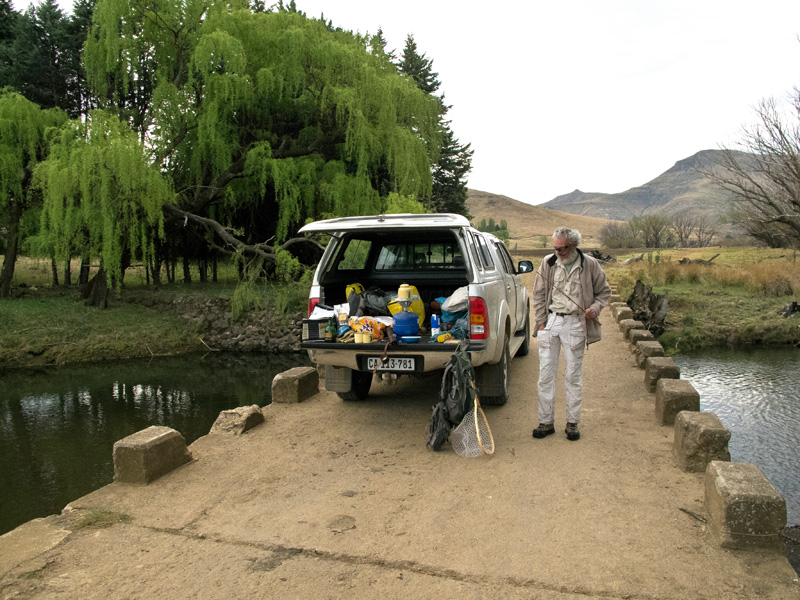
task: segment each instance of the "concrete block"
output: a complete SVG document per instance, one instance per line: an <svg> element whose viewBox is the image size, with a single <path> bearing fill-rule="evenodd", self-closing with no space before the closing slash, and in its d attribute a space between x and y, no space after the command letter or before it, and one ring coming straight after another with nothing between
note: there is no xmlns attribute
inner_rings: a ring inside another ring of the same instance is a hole
<svg viewBox="0 0 800 600"><path fill-rule="evenodd" d="M647 389L650 393L655 392L657 382L661 379L680 379L680 369L672 358L664 357L650 357L646 359L645 368L645 375L644 382Z"/></svg>
<svg viewBox="0 0 800 600"><path fill-rule="evenodd" d="M275 376L272 382L272 402L277 403L295 403L300 402L318 393L319 389L319 376L315 367L295 367Z"/></svg>
<svg viewBox="0 0 800 600"><path fill-rule="evenodd" d="M714 413L707 412L681 411L676 415L674 423L674 433L673 454L677 467L686 472L703 472L711 461L730 461L730 455L728 445L732 433L726 428Z"/></svg>
<svg viewBox="0 0 800 600"><path fill-rule="evenodd" d="M633 315L632 309L625 303L616 303L614 310L615 319L618 323L623 320L632 319Z"/></svg>
<svg viewBox="0 0 800 600"><path fill-rule="evenodd" d="M621 302L621 298L619 295L612 291L612 293L609 298L608 303Z"/></svg>
<svg viewBox="0 0 800 600"><path fill-rule="evenodd" d="M238 407L230 410L224 410L220 412L210 431L211 434L218 433L222 433L236 435L240 435L264 422L264 417L258 405Z"/></svg>
<svg viewBox="0 0 800 600"><path fill-rule="evenodd" d="M657 380L655 409L656 421L662 425L674 425L676 415L682 411L700 411L700 396L692 384L686 381L678 379L662 379Z"/></svg>
<svg viewBox="0 0 800 600"><path fill-rule="evenodd" d="M649 357L664 357L664 348L658 341L649 341L645 340L643 341L636 341L634 348L634 352L636 359L636 364L638 368L643 369L645 368L646 359Z"/></svg>
<svg viewBox="0 0 800 600"><path fill-rule="evenodd" d="M619 321L619 326L624 338L627 339L628 337L628 332L633 329L645 329L644 323L640 321L632 319L623 319Z"/></svg>
<svg viewBox="0 0 800 600"><path fill-rule="evenodd" d="M191 452L187 449L185 440L180 433L168 427L160 426L151 426L116 442L113 447L114 481L129 483L148 483L192 460Z"/></svg>
<svg viewBox="0 0 800 600"><path fill-rule="evenodd" d="M784 543L781 533L787 522L787 514L785 501L759 468L754 464L711 461L707 467L704 480L705 506L709 519L709 529L722 548L730 549L784 552Z"/></svg>
<svg viewBox="0 0 800 600"><path fill-rule="evenodd" d="M628 331L627 338L631 344L633 348L632 348L635 352L635 347L638 342L643 341L654 341L654 337L651 331L644 329L632 329Z"/></svg>

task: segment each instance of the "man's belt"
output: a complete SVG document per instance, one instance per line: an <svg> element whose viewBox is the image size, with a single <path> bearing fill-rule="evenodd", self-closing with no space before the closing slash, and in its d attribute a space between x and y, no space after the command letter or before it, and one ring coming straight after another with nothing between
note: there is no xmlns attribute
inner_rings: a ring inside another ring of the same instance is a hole
<svg viewBox="0 0 800 600"><path fill-rule="evenodd" d="M550 313L555 314L559 317L563 317L570 316L575 314L577 313L565 313L550 311Z"/></svg>

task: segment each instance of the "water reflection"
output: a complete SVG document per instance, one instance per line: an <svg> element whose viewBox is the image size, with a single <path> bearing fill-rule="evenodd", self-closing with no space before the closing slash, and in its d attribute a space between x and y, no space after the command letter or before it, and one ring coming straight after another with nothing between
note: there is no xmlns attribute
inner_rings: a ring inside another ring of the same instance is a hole
<svg viewBox="0 0 800 600"><path fill-rule="evenodd" d="M690 356L678 356L674 358L681 370L681 378L691 382L701 395L701 410L715 413L732 433L729 446L732 461L754 463L761 469L786 500L789 524L800 524L800 465L797 460L797 448L800 441L800 399L797 391L800 386L800 351L792 347L773 349L733 350L713 350Z"/></svg>
<svg viewBox="0 0 800 600"><path fill-rule="evenodd" d="M221 410L250 404L266 405L271 400L271 381L276 374L294 366L306 366L310 364L305 354L285 356L263 355L239 355L215 353L206 356L172 357L53 369L22 370L0 373L0 535L30 519L59 512L68 503L110 482L113 477L112 449L114 442L151 425L164 425L178 430L189 443L206 434Z"/></svg>

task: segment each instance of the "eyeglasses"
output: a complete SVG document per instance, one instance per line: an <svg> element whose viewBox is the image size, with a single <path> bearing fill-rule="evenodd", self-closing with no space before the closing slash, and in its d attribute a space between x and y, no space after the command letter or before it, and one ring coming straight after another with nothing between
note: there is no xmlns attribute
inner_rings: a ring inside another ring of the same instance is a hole
<svg viewBox="0 0 800 600"><path fill-rule="evenodd" d="M564 246L558 246L554 247L554 250L557 252L561 252L569 249L571 245L568 245Z"/></svg>

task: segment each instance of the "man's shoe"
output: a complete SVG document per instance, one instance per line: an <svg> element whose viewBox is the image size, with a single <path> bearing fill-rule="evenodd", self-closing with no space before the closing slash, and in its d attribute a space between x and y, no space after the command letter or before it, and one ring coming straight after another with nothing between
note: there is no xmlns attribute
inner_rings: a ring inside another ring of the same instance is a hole
<svg viewBox="0 0 800 600"><path fill-rule="evenodd" d="M534 429L532 434L534 438L540 439L552 434L556 432L555 431L554 424L542 424L540 423L536 429Z"/></svg>
<svg viewBox="0 0 800 600"><path fill-rule="evenodd" d="M580 439L580 434L577 423L567 423L565 431L567 439L571 441L575 441Z"/></svg>

